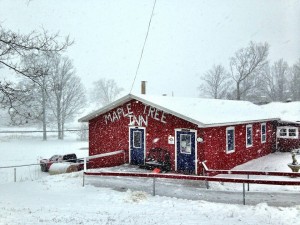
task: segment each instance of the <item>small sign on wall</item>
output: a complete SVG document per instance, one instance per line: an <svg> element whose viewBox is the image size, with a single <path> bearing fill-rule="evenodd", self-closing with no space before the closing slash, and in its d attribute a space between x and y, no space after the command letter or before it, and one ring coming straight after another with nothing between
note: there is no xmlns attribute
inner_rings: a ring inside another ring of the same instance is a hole
<svg viewBox="0 0 300 225"><path fill-rule="evenodd" d="M170 135L168 137L168 144L174 144L175 142L174 136Z"/></svg>

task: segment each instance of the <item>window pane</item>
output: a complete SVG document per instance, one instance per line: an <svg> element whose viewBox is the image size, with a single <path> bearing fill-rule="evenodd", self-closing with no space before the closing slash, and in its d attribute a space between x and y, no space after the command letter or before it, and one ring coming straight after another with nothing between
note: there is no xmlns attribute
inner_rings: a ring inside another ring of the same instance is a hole
<svg viewBox="0 0 300 225"><path fill-rule="evenodd" d="M141 131L134 131L133 134L133 147L136 148L141 148L142 143L141 136Z"/></svg>
<svg viewBox="0 0 300 225"><path fill-rule="evenodd" d="M230 129L232 130L227 130L227 150L230 151L234 150L234 130Z"/></svg>
<svg viewBox="0 0 300 225"><path fill-rule="evenodd" d="M189 134L180 134L180 152L186 154L191 154L191 135Z"/></svg>
<svg viewBox="0 0 300 225"><path fill-rule="evenodd" d="M280 136L287 136L287 129L283 128L284 129L280 129Z"/></svg>
<svg viewBox="0 0 300 225"><path fill-rule="evenodd" d="M289 136L295 137L296 135L296 129L292 128L294 129L289 129Z"/></svg>
<svg viewBox="0 0 300 225"><path fill-rule="evenodd" d="M261 131L263 135L266 134L266 125L262 125L261 129L263 130Z"/></svg>
<svg viewBox="0 0 300 225"><path fill-rule="evenodd" d="M247 127L247 143L248 147L250 145L252 145L252 127Z"/></svg>
<svg viewBox="0 0 300 225"><path fill-rule="evenodd" d="M263 124L261 126L261 142L266 142L266 126L267 125Z"/></svg>

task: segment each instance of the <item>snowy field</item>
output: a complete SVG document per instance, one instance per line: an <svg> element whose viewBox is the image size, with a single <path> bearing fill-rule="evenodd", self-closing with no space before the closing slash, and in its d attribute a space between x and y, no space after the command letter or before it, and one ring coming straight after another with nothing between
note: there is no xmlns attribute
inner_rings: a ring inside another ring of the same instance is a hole
<svg viewBox="0 0 300 225"><path fill-rule="evenodd" d="M86 184L82 188L82 172L50 176L46 173L41 173L38 166L23 169L17 168L17 183L13 179L13 169L0 169L0 225L31 224L88 224L176 224L182 224L186 225L193 224L262 224L299 224L300 218L300 205L295 205L288 207L276 207L270 206L265 202L253 205L214 203L201 200L193 200L193 192L195 196L207 191L203 185L190 182L180 182L170 181L167 185L162 185L163 181L158 182L157 195L151 196L151 181L147 180L138 181L131 178L106 178L91 177L86 179ZM36 163L40 157L49 157L54 154L75 152L79 157L86 156L88 143L78 141L75 134L68 134L66 140L56 140L54 136L47 141L41 141L40 135L8 135L0 134L0 167L6 166ZM285 164L291 161L290 154L275 153L240 166L237 169L275 171L290 171ZM299 188L293 187L256 186L251 184L251 190L268 190L298 194ZM211 187L216 190L229 191L239 191L241 187L229 184L210 183ZM170 197L163 196L172 188L181 193L190 193L188 198ZM125 170L133 168L125 165Z"/></svg>

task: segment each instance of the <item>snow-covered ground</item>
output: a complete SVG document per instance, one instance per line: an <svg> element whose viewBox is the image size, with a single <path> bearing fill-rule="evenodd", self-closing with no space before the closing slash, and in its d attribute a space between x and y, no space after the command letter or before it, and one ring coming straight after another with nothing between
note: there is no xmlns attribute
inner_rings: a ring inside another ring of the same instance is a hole
<svg viewBox="0 0 300 225"><path fill-rule="evenodd" d="M141 180L130 178L106 178L92 177L86 178L86 185L82 188L82 172L50 176L45 173L39 172L39 167L33 167L29 169L23 169L17 168L17 182L13 182L13 175L7 171L12 169L0 169L0 225L29 224L134 224L237 224L298 224L300 217L300 204L288 207L273 207L264 202L253 205L215 203L204 201L162 196L172 188L181 193L195 193L195 198L205 192L205 187L194 182L169 181L166 185L162 185L163 181L157 182L157 196L151 196L152 182L146 179ZM54 154L74 152L80 156L87 155L88 142L81 142L77 140L75 135L70 135L62 142L51 136L47 142L41 141L41 136L23 135L6 135L0 134L0 167L4 166L34 163L41 157L48 157ZM235 169L280 171L288 171L286 164L291 161L290 154L275 153L243 165ZM217 190L227 190L236 191L241 188L228 184L211 183L211 187ZM294 193L300 189L281 187L276 190ZM251 184L251 190L260 190L275 189L269 186L257 187ZM133 168L125 165L125 170ZM135 188L122 188L131 186ZM110 186L114 180L114 186ZM216 195L216 191L211 193ZM19 179L20 174L23 178ZM31 177L27 175L31 173Z"/></svg>

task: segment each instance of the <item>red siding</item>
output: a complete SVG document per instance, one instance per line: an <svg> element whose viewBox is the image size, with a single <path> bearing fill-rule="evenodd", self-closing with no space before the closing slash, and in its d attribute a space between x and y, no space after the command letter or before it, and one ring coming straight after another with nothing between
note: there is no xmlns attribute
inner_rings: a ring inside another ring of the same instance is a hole
<svg viewBox="0 0 300 225"><path fill-rule="evenodd" d="M118 150L125 150L126 154L126 162L129 162L129 125L130 119L121 115L119 120L118 118L113 122L108 122L106 125L105 119L105 115L111 114L119 108L123 108L125 114L129 113L126 106L128 103L126 103L110 111L91 120L89 124L89 154L93 155L110 152ZM172 170L175 170L175 144L168 144L168 136L171 135L175 137L175 129L178 128L197 129L198 126L167 113L163 119L166 123L161 122L162 113L160 110L155 117L155 113L149 115L149 108L147 107L144 114L145 105L138 101L133 100L129 102L131 105L131 110L136 117L142 115L145 119L148 114L148 125L145 130L146 136L146 150L156 147L160 147L168 150L171 156ZM97 166L110 166L122 164L123 156L121 155L115 155L117 156L112 156L110 160L98 160ZM198 152L200 151L201 145L198 145ZM198 157L203 154L198 153Z"/></svg>
<svg viewBox="0 0 300 225"><path fill-rule="evenodd" d="M149 106L147 106L145 112L145 105L138 101L133 100L122 105L118 106L114 109L89 121L89 154L92 155L110 152L118 150L125 150L125 161L129 163L129 128L130 118L127 116L128 112L137 117L142 116L146 122L139 125L145 127L146 151L147 156L149 149L156 147L160 147L168 150L171 157L172 170L175 170L175 144L168 144L168 139L169 135L175 136L175 129L183 128L197 131L197 136L204 139L204 143L197 143L197 151L198 169L197 174L202 172L201 162L207 159L207 166L211 169L230 169L240 164L267 154L271 152L275 141L274 131L275 127L271 122L267 122L267 143L261 143L261 123L253 123L253 147L246 148L246 139L245 135L246 129L246 124L242 125L235 125L235 152L230 154L226 154L226 126L210 128L199 128L194 124L179 118L170 114L163 114L163 111L153 112L154 108L149 112ZM96 167L112 166L119 165L124 163L124 157L122 153L108 158L106 157L99 160L94 160Z"/></svg>
<svg viewBox="0 0 300 225"><path fill-rule="evenodd" d="M300 140L298 139L279 138L278 137L277 143L278 141L278 149L279 151L283 151L288 152L294 149L296 149L300 148Z"/></svg>
<svg viewBox="0 0 300 225"><path fill-rule="evenodd" d="M206 165L211 169L231 169L236 166L246 162L250 160L255 159L270 153L274 147L275 140L274 131L274 127L271 122L267 122L267 138L266 143L261 143L261 123L252 123L253 135L253 147L246 147L246 125L249 124L227 126L210 128L206 128L204 131L205 135L205 150L204 154L207 161ZM235 151L231 153L226 153L226 127L235 127Z"/></svg>

